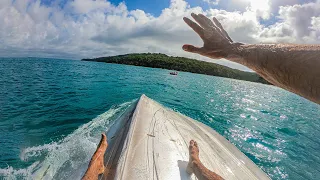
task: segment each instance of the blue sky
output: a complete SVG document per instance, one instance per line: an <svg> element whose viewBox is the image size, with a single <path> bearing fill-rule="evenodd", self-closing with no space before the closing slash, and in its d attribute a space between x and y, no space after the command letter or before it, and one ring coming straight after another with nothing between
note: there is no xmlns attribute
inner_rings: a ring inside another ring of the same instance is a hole
<svg viewBox="0 0 320 180"><path fill-rule="evenodd" d="M140 9L144 11L152 14L156 16L159 16L164 8L169 7L170 3L170 0L130 0L125 2L129 10L131 10ZM118 4L124 1L122 0L113 0L109 2L111 2L115 4Z"/></svg>
<svg viewBox="0 0 320 180"><path fill-rule="evenodd" d="M127 6L129 10L141 9L142 10L151 14L155 16L159 16L160 15L162 10L165 8L169 7L170 3L170 0L108 0L113 4L117 5L120 3L124 2ZM197 6L201 7L205 10L212 8L228 10L233 11L237 11L242 9L240 8L234 7L229 5L233 3L232 2L227 0L220 0L220 3L216 5L210 4L202 0L187 0L188 4L193 7ZM54 2L56 2L56 0L41 0L42 3L49 6ZM315 0L298 0L297 3L302 4L311 2L315 2ZM68 0L59 0L61 6L64 6Z"/></svg>
<svg viewBox="0 0 320 180"><path fill-rule="evenodd" d="M127 6L129 10L141 9L142 10L151 14L155 16L159 16L160 15L162 10L170 6L170 0L110 0L111 3L117 5L120 3L124 2ZM205 9L212 7L212 6L202 0L188 0L187 2L192 6L199 6ZM41 0L41 4L42 3L46 5L49 6L57 1L53 0ZM68 1L69 0L60 0L59 4L63 7ZM219 6L214 6L217 7Z"/></svg>
<svg viewBox="0 0 320 180"><path fill-rule="evenodd" d="M221 23L234 41L246 43L287 43L320 44L320 0L184 0L64 0L28 0L0 0L0 57L34 56L43 57L77 59L141 52L149 52L164 53L169 55L189 57L209 62L208 58L184 52L181 48L184 43L202 46L202 40L181 20L185 16L190 17L191 12L201 13L211 18L216 17ZM246 69L241 66L225 60L212 61L239 69Z"/></svg>

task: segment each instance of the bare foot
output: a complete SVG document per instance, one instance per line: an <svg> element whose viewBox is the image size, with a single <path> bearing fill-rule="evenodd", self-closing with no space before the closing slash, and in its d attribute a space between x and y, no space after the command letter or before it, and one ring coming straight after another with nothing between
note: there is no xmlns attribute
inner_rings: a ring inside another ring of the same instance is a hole
<svg viewBox="0 0 320 180"><path fill-rule="evenodd" d="M199 162L200 161L199 158L199 150L197 142L193 140L190 141L189 150L189 163L187 167L187 172L190 174L194 173L193 167L195 163Z"/></svg>
<svg viewBox="0 0 320 180"><path fill-rule="evenodd" d="M187 172L190 174L194 173L196 177L200 180L223 180L223 178L222 177L206 168L201 162L199 158L199 148L197 142L193 140L190 141L189 150L189 163L187 168Z"/></svg>
<svg viewBox="0 0 320 180"><path fill-rule="evenodd" d="M100 142L96 150L96 151L92 157L87 171L83 178L84 179L97 179L99 174L105 173L104 172L104 155L107 148L108 147L107 138L105 134L102 134Z"/></svg>
<svg viewBox="0 0 320 180"><path fill-rule="evenodd" d="M96 151L93 156L92 158L89 167L91 164L93 165L98 169L98 173L101 174L104 172L104 155L108 145L106 135L104 134L102 134L101 139Z"/></svg>

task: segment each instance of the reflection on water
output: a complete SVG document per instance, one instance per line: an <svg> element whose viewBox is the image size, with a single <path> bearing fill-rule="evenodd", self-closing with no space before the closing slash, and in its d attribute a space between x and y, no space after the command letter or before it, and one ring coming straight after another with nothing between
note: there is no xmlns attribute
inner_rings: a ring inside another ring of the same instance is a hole
<svg viewBox="0 0 320 180"><path fill-rule="evenodd" d="M320 142L319 138L320 134L320 107L302 98L275 87L260 84L181 72L178 76L170 76L167 70L156 69L110 64L66 60L26 59L0 59L0 134L1 139L0 154L0 176L9 175L14 177L31 176L34 170L49 164L55 167L55 172L70 172L85 166L99 138L99 131L108 127L108 122L112 121L113 117L110 112L120 111L124 107L123 103L130 102L143 94L171 108L208 125L228 139L274 179L316 179L320 174ZM83 162L78 160L84 158ZM59 177L63 178L63 173Z"/></svg>

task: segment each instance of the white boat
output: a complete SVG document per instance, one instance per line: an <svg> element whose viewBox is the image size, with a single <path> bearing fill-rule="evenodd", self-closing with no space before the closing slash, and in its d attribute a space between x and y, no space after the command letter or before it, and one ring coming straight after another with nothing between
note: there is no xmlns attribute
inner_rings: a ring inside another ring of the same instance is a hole
<svg viewBox="0 0 320 180"><path fill-rule="evenodd" d="M190 139L197 140L200 150L200 158L202 162L207 168L228 180L238 179L255 180L270 179L263 171L239 150L226 139L211 128L197 121L169 109L150 99L143 94L137 104L128 109L120 119L118 119L108 132L109 146L105 158L106 167L112 169L106 173L99 179L140 180L158 179L162 180L179 179L185 180L196 179L195 175L191 175L186 172L189 156L188 148Z"/></svg>

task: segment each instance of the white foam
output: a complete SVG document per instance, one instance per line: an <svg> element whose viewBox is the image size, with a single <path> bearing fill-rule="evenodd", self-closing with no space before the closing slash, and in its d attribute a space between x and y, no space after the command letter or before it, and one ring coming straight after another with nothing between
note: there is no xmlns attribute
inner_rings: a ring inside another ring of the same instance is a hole
<svg viewBox="0 0 320 180"><path fill-rule="evenodd" d="M20 155L21 161L27 161L31 159L37 159L37 157L45 156L44 160L36 162L24 169L15 169L9 166L7 169L0 169L0 179L2 177L6 179L57 179L78 179L82 176L86 169L90 159L95 150L100 139L101 132L107 132L113 120L122 112L134 102L128 102L120 105L105 112L86 124L83 125L73 132L58 142L52 142L52 143L39 146L31 147L24 149Z"/></svg>

